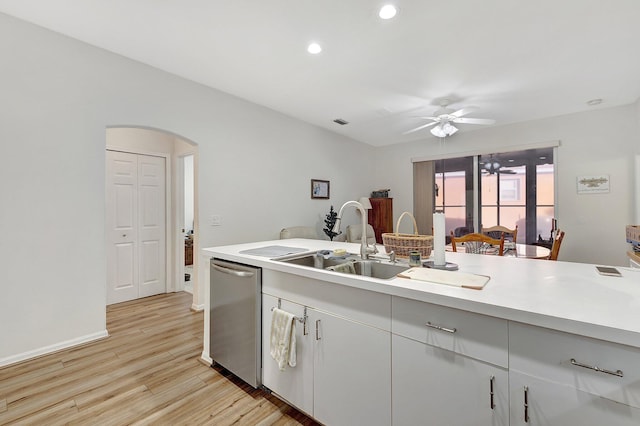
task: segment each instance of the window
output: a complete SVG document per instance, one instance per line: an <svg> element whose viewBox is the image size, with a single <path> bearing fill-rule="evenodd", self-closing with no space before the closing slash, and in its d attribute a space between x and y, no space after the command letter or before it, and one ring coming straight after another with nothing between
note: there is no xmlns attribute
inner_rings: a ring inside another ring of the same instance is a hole
<svg viewBox="0 0 640 426"><path fill-rule="evenodd" d="M549 238L555 213L554 198L554 182L555 170L553 162L553 147L519 151L430 161L433 166L435 184L432 189L424 188L425 191L433 191L434 209L445 213L447 235L452 231L457 235L477 231L482 227L501 225L511 228L518 226L518 242L532 244ZM415 211L417 215L430 215L432 211L426 212Z"/></svg>
<svg viewBox="0 0 640 426"><path fill-rule="evenodd" d="M550 232L554 211L554 179L553 148L545 148L485 155L479 157L480 183L479 199L480 211L479 223L485 227L501 225L511 228L518 226L518 243L537 243L540 235L544 236Z"/></svg>
<svg viewBox="0 0 640 426"><path fill-rule="evenodd" d="M500 186L500 201L513 201L515 202L520 201L520 179L502 179Z"/></svg>

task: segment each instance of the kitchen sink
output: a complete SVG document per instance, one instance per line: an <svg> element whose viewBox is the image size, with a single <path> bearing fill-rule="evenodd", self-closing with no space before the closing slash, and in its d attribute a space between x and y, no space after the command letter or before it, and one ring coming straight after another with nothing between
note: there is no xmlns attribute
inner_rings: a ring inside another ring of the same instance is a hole
<svg viewBox="0 0 640 426"><path fill-rule="evenodd" d="M408 270L410 267L407 265L382 263L376 260L365 260L361 261L356 261L354 265L356 272L356 274L380 279L390 279L396 277L398 273Z"/></svg>
<svg viewBox="0 0 640 426"><path fill-rule="evenodd" d="M296 255L284 257L276 260L286 263L293 264L318 269L328 269L334 272L350 274L352 273L345 270L352 270L341 266L349 263L353 265L353 271L358 275L376 278L385 280L393 278L399 273L409 269L409 265L383 263L378 260L363 260L357 255L350 255L343 257L330 257L318 256L314 253L309 253L302 255ZM332 270L337 267L339 270Z"/></svg>

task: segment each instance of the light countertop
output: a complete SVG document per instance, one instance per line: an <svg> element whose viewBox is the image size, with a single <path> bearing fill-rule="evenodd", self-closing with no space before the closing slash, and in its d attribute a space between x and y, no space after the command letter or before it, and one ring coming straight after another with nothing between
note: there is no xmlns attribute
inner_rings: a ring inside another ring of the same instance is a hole
<svg viewBox="0 0 640 426"><path fill-rule="evenodd" d="M623 277L600 276L593 265L577 263L459 253L446 253L446 261L459 264L459 271L491 276L490 280L482 290L476 290L400 278L385 280L338 273L275 261L267 257L240 254L240 251L268 246L282 246L303 248L309 251L344 248L351 253L359 253L359 244L319 240L287 239L215 247L202 249L202 255L206 257L216 257L366 290L428 302L483 314L633 346L640 347L640 269L617 267ZM377 249L384 253L384 247L380 245Z"/></svg>

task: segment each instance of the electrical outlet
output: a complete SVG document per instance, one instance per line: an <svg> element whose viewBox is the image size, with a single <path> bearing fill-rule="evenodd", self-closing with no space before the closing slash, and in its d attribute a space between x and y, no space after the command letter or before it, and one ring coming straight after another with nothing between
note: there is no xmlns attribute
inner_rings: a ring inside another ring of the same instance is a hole
<svg viewBox="0 0 640 426"><path fill-rule="evenodd" d="M211 226L221 226L222 222L222 216L220 215L212 215L211 218Z"/></svg>

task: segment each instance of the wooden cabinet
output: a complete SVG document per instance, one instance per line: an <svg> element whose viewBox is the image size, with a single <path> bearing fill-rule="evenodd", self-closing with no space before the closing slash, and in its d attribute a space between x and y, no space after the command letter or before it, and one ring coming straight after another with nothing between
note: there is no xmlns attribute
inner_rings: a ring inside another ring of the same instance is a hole
<svg viewBox="0 0 640 426"><path fill-rule="evenodd" d="M552 330L516 323L510 323L509 331L510 359L510 409L511 425L620 425L628 426L640 424L640 350L630 347Z"/></svg>
<svg viewBox="0 0 640 426"><path fill-rule="evenodd" d="M278 396L326 425L391 425L391 341L389 327L379 320L380 306L386 304L388 313L389 301L387 297L286 274L272 273L263 274L263 384ZM295 367L287 367L281 372L270 354L271 307L278 306L278 298L283 309L303 319L306 307L306 328L301 322L296 322L296 342L297 362ZM374 297L370 307L358 307L362 300ZM341 301L337 306L335 300Z"/></svg>
<svg viewBox="0 0 640 426"><path fill-rule="evenodd" d="M402 298L394 297L392 301L392 409L394 426L423 424L446 425L479 425L496 426L509 424L508 328L507 321L450 308Z"/></svg>
<svg viewBox="0 0 640 426"><path fill-rule="evenodd" d="M376 242L382 245L382 233L393 232L393 198L370 198L372 209L368 210L368 222L373 228L375 232Z"/></svg>

